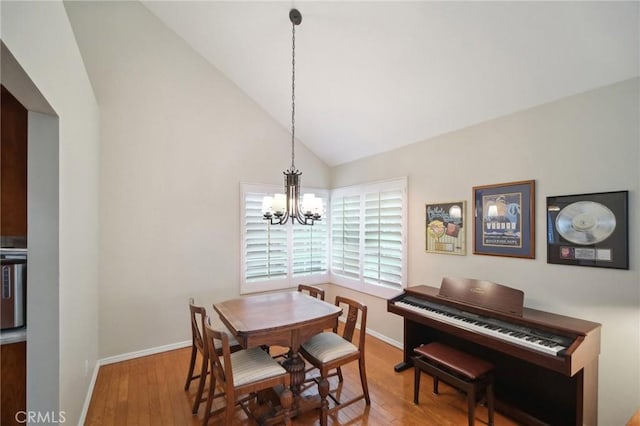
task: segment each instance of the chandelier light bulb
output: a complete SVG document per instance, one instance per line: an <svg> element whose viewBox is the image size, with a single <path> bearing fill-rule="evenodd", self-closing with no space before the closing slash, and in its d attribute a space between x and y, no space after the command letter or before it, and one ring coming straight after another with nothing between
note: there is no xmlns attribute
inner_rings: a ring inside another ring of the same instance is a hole
<svg viewBox="0 0 640 426"><path fill-rule="evenodd" d="M273 206L274 198L270 196L266 196L263 198L262 207L262 214L265 216L270 215L274 212L272 210Z"/></svg>
<svg viewBox="0 0 640 426"><path fill-rule="evenodd" d="M273 209L274 214L279 215L283 214L285 212L286 208L286 198L285 194L280 193L275 195L273 198L272 211Z"/></svg>

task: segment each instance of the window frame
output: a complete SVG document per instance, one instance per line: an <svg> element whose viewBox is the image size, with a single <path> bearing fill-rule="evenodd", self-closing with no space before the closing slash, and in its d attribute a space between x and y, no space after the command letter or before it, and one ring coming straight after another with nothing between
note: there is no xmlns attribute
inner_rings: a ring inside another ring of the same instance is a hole
<svg viewBox="0 0 640 426"><path fill-rule="evenodd" d="M360 292L387 299L395 296L407 287L407 260L408 256L407 241L408 217L408 194L407 177L386 180L338 188L331 190L330 205L333 205L334 198L355 195L360 195L360 220L359 225L360 229L359 236L360 240L359 247L359 275L357 279L347 277L333 272L333 244L331 228L331 224L329 220L329 278L331 283ZM365 209L367 193L380 193L390 191L402 191L402 222L401 226L402 232L402 272L400 288L366 282L364 275L365 253Z"/></svg>
<svg viewBox="0 0 640 426"><path fill-rule="evenodd" d="M316 273L294 276L293 271L293 254L294 234L293 225L289 222L284 225L270 225L287 227L287 272L284 278L254 281L248 282L246 275L246 259L245 255L246 237L245 219L246 210L245 199L247 193L262 193L266 195L283 192L283 187L280 185L260 184L240 183L240 294L247 294L279 290L294 289L300 284L312 285L325 283L329 280L331 243L330 232L330 191L326 189L310 187L304 187L304 193L313 193L325 199L325 213L321 219L326 225L326 242L327 248L326 271L322 273Z"/></svg>

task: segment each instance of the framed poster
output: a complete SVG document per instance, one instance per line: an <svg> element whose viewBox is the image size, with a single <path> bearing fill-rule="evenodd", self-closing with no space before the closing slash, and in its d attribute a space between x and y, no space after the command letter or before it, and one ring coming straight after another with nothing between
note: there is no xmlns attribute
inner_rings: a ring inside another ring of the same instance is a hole
<svg viewBox="0 0 640 426"><path fill-rule="evenodd" d="M474 213L474 243L473 253L477 254L528 258L535 259L535 180L523 181L473 187Z"/></svg>
<svg viewBox="0 0 640 426"><path fill-rule="evenodd" d="M628 242L628 191L610 192L547 197L547 262L553 264L562 264L623 269L629 269Z"/></svg>
<svg viewBox="0 0 640 426"><path fill-rule="evenodd" d="M442 203L426 204L426 251L430 253L437 253L461 255L466 255L466 230L465 226L466 208L466 202L464 201Z"/></svg>

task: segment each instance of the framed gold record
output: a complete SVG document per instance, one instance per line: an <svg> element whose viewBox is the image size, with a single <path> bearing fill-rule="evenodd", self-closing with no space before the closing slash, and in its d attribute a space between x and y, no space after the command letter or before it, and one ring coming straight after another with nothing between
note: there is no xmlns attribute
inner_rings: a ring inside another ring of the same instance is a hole
<svg viewBox="0 0 640 426"><path fill-rule="evenodd" d="M622 269L629 269L628 260L628 191L613 192L547 197L547 259L549 263L602 267Z"/></svg>

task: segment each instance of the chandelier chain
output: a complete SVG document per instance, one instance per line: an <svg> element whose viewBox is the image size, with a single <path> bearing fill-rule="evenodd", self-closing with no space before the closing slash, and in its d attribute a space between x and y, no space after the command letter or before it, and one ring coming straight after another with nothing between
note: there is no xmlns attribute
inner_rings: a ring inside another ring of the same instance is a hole
<svg viewBox="0 0 640 426"><path fill-rule="evenodd" d="M292 151L292 156L291 171L295 170L295 153L294 149L295 131L295 26L296 26L295 22L292 22L292 106L291 127L292 141L291 139Z"/></svg>
<svg viewBox="0 0 640 426"><path fill-rule="evenodd" d="M301 172L295 168L295 67L296 63L295 50L295 26L301 23L302 17L298 9L290 9L289 18L292 23L292 50L291 63L292 67L291 82L291 168L283 172L284 176L284 194L277 194L273 196L265 196L263 200L263 219L267 221L269 225L285 225L290 219L292 224L296 222L301 225L312 225L321 219L323 213L322 204L322 199L315 197L313 193L300 194L300 178Z"/></svg>

